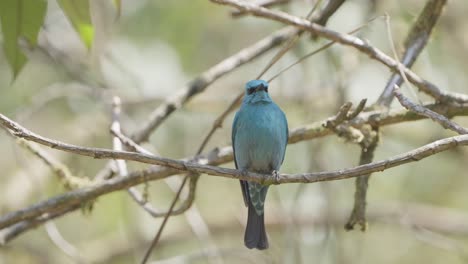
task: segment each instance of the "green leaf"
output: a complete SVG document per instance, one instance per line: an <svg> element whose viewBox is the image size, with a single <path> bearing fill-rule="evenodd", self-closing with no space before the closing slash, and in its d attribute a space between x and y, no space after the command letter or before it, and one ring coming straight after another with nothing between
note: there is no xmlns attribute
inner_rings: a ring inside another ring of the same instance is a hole
<svg viewBox="0 0 468 264"><path fill-rule="evenodd" d="M59 0L58 2L68 19L73 26L83 42L89 49L92 44L94 36L94 30L91 19L89 3L89 0Z"/></svg>
<svg viewBox="0 0 468 264"><path fill-rule="evenodd" d="M26 61L26 56L22 53L18 44L19 39L25 39L30 46L33 47L37 44L37 37L40 29L43 23L47 8L47 2L44 0L0 0L0 19L4 40L3 44L6 57L13 71L14 77L16 77L25 63Z"/></svg>

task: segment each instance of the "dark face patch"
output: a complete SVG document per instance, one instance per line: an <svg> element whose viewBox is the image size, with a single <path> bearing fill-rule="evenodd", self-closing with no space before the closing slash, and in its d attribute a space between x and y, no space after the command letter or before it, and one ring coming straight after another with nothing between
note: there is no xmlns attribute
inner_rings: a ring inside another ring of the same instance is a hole
<svg viewBox="0 0 468 264"><path fill-rule="evenodd" d="M252 87L247 89L247 94L250 95L259 91L264 91L268 93L268 86L265 86L262 84L259 85L255 87Z"/></svg>

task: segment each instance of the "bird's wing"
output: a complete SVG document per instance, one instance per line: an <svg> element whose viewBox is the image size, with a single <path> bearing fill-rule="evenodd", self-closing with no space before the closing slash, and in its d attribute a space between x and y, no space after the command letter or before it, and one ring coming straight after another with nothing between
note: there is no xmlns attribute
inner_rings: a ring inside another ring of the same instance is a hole
<svg viewBox="0 0 468 264"><path fill-rule="evenodd" d="M233 124L232 127L232 140L233 156L236 169L238 169L238 166L236 158L235 143L235 136L237 132L237 124L238 120L239 112L237 112L234 118Z"/></svg>
<svg viewBox="0 0 468 264"><path fill-rule="evenodd" d="M282 154L283 155L281 160L281 164L283 163L285 155L285 151L288 143L289 136L289 132L287 119L283 111L281 110L280 110L282 115L282 119L286 132L286 136L285 141L284 150Z"/></svg>
<svg viewBox="0 0 468 264"><path fill-rule="evenodd" d="M232 127L232 141L233 155L236 169L239 169L236 158L236 154L235 145L234 140L235 142L235 137L237 130L237 125L239 114L239 112L237 112L234 119ZM247 205L248 207L249 199L250 199L248 183L247 181L240 180L240 183L244 201L246 207Z"/></svg>

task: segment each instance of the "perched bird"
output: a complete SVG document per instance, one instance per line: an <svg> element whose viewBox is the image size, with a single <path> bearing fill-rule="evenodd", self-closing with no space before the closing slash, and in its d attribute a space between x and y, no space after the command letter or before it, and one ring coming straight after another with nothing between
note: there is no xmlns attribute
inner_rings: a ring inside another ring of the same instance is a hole
<svg viewBox="0 0 468 264"><path fill-rule="evenodd" d="M237 169L259 173L270 174L274 177L276 176L284 159L286 147L288 139L288 126L286 117L282 110L273 102L268 93L268 82L261 80L252 80L247 83L245 89L245 95L241 106L234 119L232 129L232 138L235 164ZM264 220L264 204L268 187L258 183L245 181L241 180L240 183L245 204L248 208L248 216L244 239L245 246L249 248L265 249L268 248L268 241L265 229Z"/></svg>

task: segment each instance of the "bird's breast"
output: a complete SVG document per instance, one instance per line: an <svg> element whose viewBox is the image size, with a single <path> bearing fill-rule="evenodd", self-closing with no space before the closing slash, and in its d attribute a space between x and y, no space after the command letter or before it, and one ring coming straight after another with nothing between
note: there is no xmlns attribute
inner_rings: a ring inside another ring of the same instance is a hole
<svg viewBox="0 0 468 264"><path fill-rule="evenodd" d="M269 173L273 170L278 170L281 164L284 153L286 136L284 135L285 128L281 119L280 113L274 108L266 106L264 107L253 107L244 112L239 117L237 131L235 138L236 160L240 168L260 172Z"/></svg>

